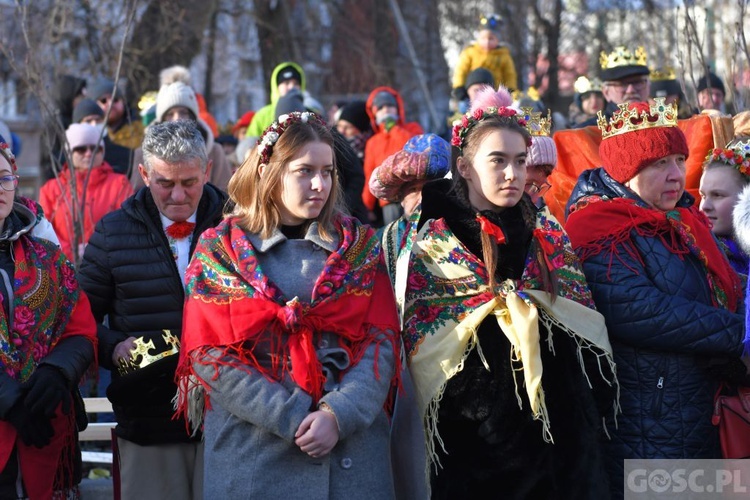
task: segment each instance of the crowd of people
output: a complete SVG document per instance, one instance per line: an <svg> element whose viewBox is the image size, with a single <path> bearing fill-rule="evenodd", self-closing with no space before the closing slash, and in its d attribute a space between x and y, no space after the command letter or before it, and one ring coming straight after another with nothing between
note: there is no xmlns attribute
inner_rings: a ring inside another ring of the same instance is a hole
<svg viewBox="0 0 750 500"><path fill-rule="evenodd" d="M365 99L344 103L331 115L307 92L304 65L283 61L271 74L269 104L244 114L223 134L183 66L165 68L154 101L139 117L132 113L118 82L64 77L58 87L60 141L49 141L50 166L37 201L20 196L12 138L0 136L0 499L78 498L82 469L78 432L88 424L80 389L86 378L98 376L117 421L113 442L115 498L330 498L423 499L484 498L623 498L624 459L722 459L719 431L712 421L716 389L750 384L745 301L750 245L750 121L745 113L726 114L723 82L707 71L696 88L702 110L691 110L673 74L651 72L643 49L618 48L602 56L597 78L579 77L569 119L561 126L539 100L517 97L518 78L496 16L483 17L474 43L462 53L452 82L456 116L446 138L408 121L403 99L395 88L377 85Z"/></svg>

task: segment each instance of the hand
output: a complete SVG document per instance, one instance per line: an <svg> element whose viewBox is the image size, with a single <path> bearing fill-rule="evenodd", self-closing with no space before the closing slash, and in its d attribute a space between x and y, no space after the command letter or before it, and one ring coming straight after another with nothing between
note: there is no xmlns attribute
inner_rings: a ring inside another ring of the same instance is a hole
<svg viewBox="0 0 750 500"><path fill-rule="evenodd" d="M20 398L9 411L6 419L13 425L22 441L26 446L34 446L38 448L42 448L48 445L54 435L54 430L49 419L43 416L32 414Z"/></svg>
<svg viewBox="0 0 750 500"><path fill-rule="evenodd" d="M32 413L42 415L48 418L53 417L57 408L62 402L63 414L69 414L71 407L71 397L69 384L62 372L56 368L48 365L38 366L27 381L23 383L21 387L25 394L23 398L24 404Z"/></svg>
<svg viewBox="0 0 750 500"><path fill-rule="evenodd" d="M121 363L129 361L131 358L131 352L135 347L136 337L130 337L125 340L121 342L116 345L112 356L112 360L115 366L120 366Z"/></svg>
<svg viewBox="0 0 750 500"><path fill-rule="evenodd" d="M337 443L339 439L338 423L334 414L326 411L318 410L307 415L300 425L295 435L295 444L305 453L314 458L318 458L327 455Z"/></svg>

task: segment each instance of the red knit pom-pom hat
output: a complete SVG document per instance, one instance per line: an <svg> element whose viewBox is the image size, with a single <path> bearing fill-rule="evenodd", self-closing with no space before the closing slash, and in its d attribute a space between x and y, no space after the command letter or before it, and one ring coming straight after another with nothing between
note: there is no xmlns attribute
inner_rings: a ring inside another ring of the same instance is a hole
<svg viewBox="0 0 750 500"><path fill-rule="evenodd" d="M680 154L688 157L689 151L685 135L678 126L663 126L661 127L644 128L616 135L603 139L599 147L599 153L604 169L612 178L621 183L627 182L639 173L642 169L660 159L673 154ZM636 109L640 112L649 112L650 108L648 103L642 102L630 103L629 109Z"/></svg>

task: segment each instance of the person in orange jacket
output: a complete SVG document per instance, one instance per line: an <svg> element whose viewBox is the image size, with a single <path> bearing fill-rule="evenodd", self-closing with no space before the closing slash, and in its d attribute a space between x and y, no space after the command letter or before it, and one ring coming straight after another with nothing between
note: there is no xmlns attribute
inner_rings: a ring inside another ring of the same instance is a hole
<svg viewBox="0 0 750 500"><path fill-rule="evenodd" d="M366 108L375 134L367 140L365 147L364 164L365 183L362 195L363 202L370 213L370 220L377 225L386 224L401 217L401 207L399 203L390 203L381 200L379 206L377 198L369 192L369 181L373 172L386 158L400 150L411 137L425 133L422 128L417 122L406 122L403 101L399 93L390 87L382 86L376 88L370 93L366 102ZM378 217L377 206L381 207L381 216Z"/></svg>

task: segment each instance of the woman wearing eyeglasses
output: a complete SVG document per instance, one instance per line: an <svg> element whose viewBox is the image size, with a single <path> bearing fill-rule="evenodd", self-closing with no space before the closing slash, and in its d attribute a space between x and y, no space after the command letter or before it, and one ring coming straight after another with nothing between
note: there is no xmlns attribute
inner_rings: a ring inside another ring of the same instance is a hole
<svg viewBox="0 0 750 500"><path fill-rule="evenodd" d="M78 485L81 478L81 458L76 429L85 422L85 410L76 386L89 365L93 362L96 349L96 326L86 295L80 292L73 267L55 244L33 235L41 216L23 199L16 197L17 178L15 158L0 137L0 498L79 498Z"/></svg>
<svg viewBox="0 0 750 500"><path fill-rule="evenodd" d="M70 158L75 176L71 176L71 170L67 163L57 177L46 182L41 189L39 200L45 214L52 224L64 253L72 262L77 263L98 221L106 214L120 207L121 203L132 194L132 188L126 176L113 171L112 167L104 160L104 147L100 128L87 124L72 124L66 131L66 138L70 148Z"/></svg>
<svg viewBox="0 0 750 500"><path fill-rule="evenodd" d="M531 198L534 204L539 208L545 207L545 203L543 197L552 185L547 181L557 163L557 154L554 141L550 137L544 136L533 136L526 161L526 181L524 190Z"/></svg>

